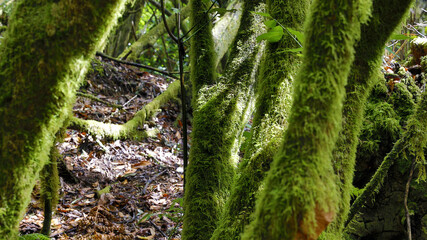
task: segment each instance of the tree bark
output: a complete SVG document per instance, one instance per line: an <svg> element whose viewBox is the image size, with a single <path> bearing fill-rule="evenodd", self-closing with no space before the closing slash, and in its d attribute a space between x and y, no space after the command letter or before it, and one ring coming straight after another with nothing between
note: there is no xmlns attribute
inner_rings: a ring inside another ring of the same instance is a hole
<svg viewBox="0 0 427 240"><path fill-rule="evenodd" d="M125 4L123 0L87 1L89 0L61 1L45 0L41 1L20 0L16 4L3 40L0 46L0 93L0 235L1 239L16 240L19 222L22 217L29 202L31 192L41 169L49 160L49 151L53 144L55 134L62 126L74 101L75 92L84 75L89 64L89 59L100 49L104 46L108 35Z"/></svg>

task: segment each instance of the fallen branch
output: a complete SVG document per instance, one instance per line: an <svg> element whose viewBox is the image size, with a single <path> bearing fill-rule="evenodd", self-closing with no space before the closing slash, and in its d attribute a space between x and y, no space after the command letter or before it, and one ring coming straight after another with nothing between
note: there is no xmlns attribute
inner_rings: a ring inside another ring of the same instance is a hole
<svg viewBox="0 0 427 240"><path fill-rule="evenodd" d="M106 58L119 63L131 66L133 66L150 70L163 74L175 80L179 78L177 78L170 73L169 72L154 68L153 67L140 64L132 62L130 62L118 59L104 54L100 52L96 52L96 55L101 57Z"/></svg>
<svg viewBox="0 0 427 240"><path fill-rule="evenodd" d="M118 105L116 104L110 103L99 98L92 95L80 92L77 92L76 95L79 96L87 98L97 102L99 102L111 107L120 108L118 109L123 109L123 107L122 105Z"/></svg>
<svg viewBox="0 0 427 240"><path fill-rule="evenodd" d="M140 110L134 115L133 119L124 124L117 124L103 123L98 121L92 120L86 120L73 117L70 118L70 123L69 128L75 129L82 130L94 135L98 135L102 137L116 139L124 139L129 138L136 139L145 138L152 135L154 133L151 131L140 131L139 128L143 126L144 122L155 114L161 106L167 103L171 99L177 96L179 92L180 88L180 81L175 81L168 86L167 90L158 96Z"/></svg>

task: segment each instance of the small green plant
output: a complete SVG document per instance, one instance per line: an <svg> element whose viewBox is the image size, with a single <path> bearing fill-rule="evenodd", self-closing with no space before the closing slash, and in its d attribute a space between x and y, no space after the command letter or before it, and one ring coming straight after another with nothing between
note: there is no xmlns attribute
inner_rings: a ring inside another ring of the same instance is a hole
<svg viewBox="0 0 427 240"><path fill-rule="evenodd" d="M272 43L279 42L285 34L289 34L295 41L300 47L297 48L287 49L284 51L289 52L301 53L303 48L303 44L305 40L305 36L304 33L284 26L278 21L271 16L271 15L267 13L257 12L252 12L252 13L263 16L269 19L271 19L264 22L268 30L267 32L257 37L257 41L267 40L267 41Z"/></svg>

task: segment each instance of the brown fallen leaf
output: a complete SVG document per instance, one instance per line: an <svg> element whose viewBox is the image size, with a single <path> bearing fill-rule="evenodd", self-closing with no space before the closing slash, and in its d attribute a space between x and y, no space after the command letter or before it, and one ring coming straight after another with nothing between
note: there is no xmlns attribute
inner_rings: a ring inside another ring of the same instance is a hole
<svg viewBox="0 0 427 240"><path fill-rule="evenodd" d="M304 218L299 224L299 230L294 240L317 240L320 235L333 220L335 216L335 212L326 212L317 205L316 204L315 213L315 220L317 225L316 226L314 230L313 229L313 224L306 222L304 222Z"/></svg>

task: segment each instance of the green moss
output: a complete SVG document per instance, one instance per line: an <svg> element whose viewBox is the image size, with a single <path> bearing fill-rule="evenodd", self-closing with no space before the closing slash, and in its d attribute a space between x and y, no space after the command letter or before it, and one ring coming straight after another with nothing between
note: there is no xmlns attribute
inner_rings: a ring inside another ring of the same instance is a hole
<svg viewBox="0 0 427 240"><path fill-rule="evenodd" d="M285 35L279 43L268 43L258 78L256 110L251 135L245 154L245 158L239 167L239 174L233 187L231 195L225 206L225 210L214 233L212 239L239 239L245 225L249 223L250 215L253 211L257 192L273 158L282 140L282 134L287 125L287 119L291 102L292 80L300 59L293 54L283 50L297 47L297 43L289 35ZM301 30L308 5L308 1L268 1L268 12L278 21L286 26L294 29ZM248 13L242 17L242 27L250 25L247 19L253 17ZM247 7L255 7L251 0L250 3L246 3L246 10L255 11Z"/></svg>
<svg viewBox="0 0 427 240"><path fill-rule="evenodd" d="M399 159L399 161L406 161L409 165L415 158L418 168L422 174L425 163L425 155L424 150L427 144L427 93L424 91L413 115L409 118L406 131L401 138L395 143L391 152L387 154L380 166L364 189L363 193L357 197L350 209L345 225L349 224L367 201L373 198L376 193L378 193L391 166Z"/></svg>
<svg viewBox="0 0 427 240"><path fill-rule="evenodd" d="M338 190L331 160L331 153L341 126L341 113L346 81L353 58L354 51L353 44L359 38L360 21L366 21L368 1L314 1L311 10L305 29L306 40L304 48L304 58L303 63L294 85L293 103L281 150L275 157L267 176L263 190L257 202L254 218L241 239L279 239L316 238L319 233L315 230L317 226L316 217L328 218L324 215L335 215L338 201ZM320 226L321 231L327 226Z"/></svg>
<svg viewBox="0 0 427 240"><path fill-rule="evenodd" d="M381 129L386 132L391 132L392 138L389 142L391 143L395 141L400 132L400 127L394 119L395 115L393 109L388 108L383 102L387 97L388 93L384 78L378 76L378 71L385 43L402 18L412 1L410 0L403 2L396 0L392 3L387 0L373 0L372 13L369 21L361 26L361 39L356 43L355 52L355 59L352 65L346 88L346 95L343 108L343 124L342 129L333 152L333 159L335 172L339 178L340 198L338 208L337 217L327 230L321 237L321 239L343 239L342 232L345 220L349 209L355 162L359 131L361 129L365 103L372 88L371 97L372 101L368 105L369 111L375 111L375 107L379 106L381 112L392 116L387 118L386 116L382 117L377 115L374 119L367 119L366 122L371 123L370 127L365 128L365 134L370 136L374 135L373 126L376 119L387 119L390 121L384 121L378 124L392 127L389 129ZM386 149L381 145L375 141L370 141L375 148ZM374 136L377 138L381 136Z"/></svg>
<svg viewBox="0 0 427 240"><path fill-rule="evenodd" d="M193 93L192 96L194 106L196 106L196 102L194 102L198 97L199 92L203 86L210 85L216 82L215 62L216 56L214 50L214 43L212 35L212 25L210 21L210 17L207 11L211 4L210 2L201 0L191 0L189 4L191 9L190 18L190 25L195 26L193 34L191 38L190 61L191 68L190 69L190 80L192 84Z"/></svg>
<svg viewBox="0 0 427 240"><path fill-rule="evenodd" d="M263 30L257 27L261 21L261 17L247 12L241 21L249 23L242 25L231 50L230 56L225 73L215 85L208 81L197 83L203 85L193 106L194 112L192 139L192 145L189 164L186 173L187 180L185 188L185 209L183 235L183 239L210 239L229 194L237 161L243 126L246 124L253 108L255 75L257 71L263 44L256 43L256 38ZM253 7L258 5L255 0L249 4Z"/></svg>
<svg viewBox="0 0 427 240"><path fill-rule="evenodd" d="M393 108L401 118L401 125L405 124L409 116L413 113L415 105L414 98L412 94L409 91L407 87L404 83L398 83L394 85L394 89L392 95L390 99L390 102L393 106Z"/></svg>
<svg viewBox="0 0 427 240"><path fill-rule="evenodd" d="M30 199L30 194L41 169L49 160L49 151L53 144L55 133L61 128L74 101L74 93L85 74L91 57L104 45L108 33L111 29L124 5L124 1L118 0L96 1L51 1L45 0L37 1L24 0L16 2L5 37L0 46L0 80L0 133L0 235L2 239L17 239L17 231L19 222Z"/></svg>

